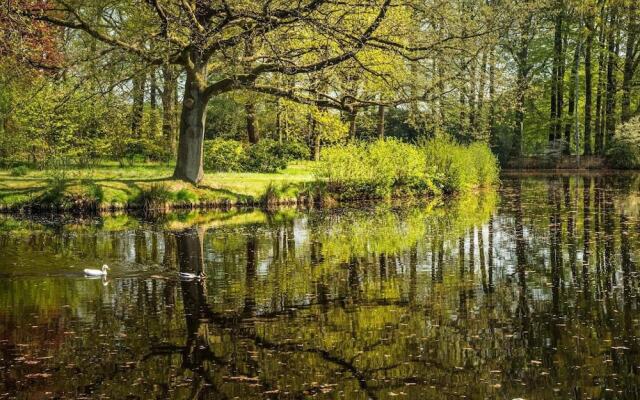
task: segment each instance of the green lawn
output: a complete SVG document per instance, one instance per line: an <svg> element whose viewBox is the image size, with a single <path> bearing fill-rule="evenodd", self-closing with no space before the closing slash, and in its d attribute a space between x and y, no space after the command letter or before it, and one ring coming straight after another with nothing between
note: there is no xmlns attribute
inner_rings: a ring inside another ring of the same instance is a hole
<svg viewBox="0 0 640 400"><path fill-rule="evenodd" d="M121 206L134 203L140 199L143 192L159 188L170 195L171 201L250 203L260 200L270 186L277 188L282 199L294 200L297 192L304 184L314 181L314 162L296 162L290 164L288 168L278 173L269 174L255 173L207 173L200 185L196 187L188 183L171 179L173 168L169 165L149 163L122 168L116 163L106 163L96 167L83 169L73 169L65 171L31 170L24 176L12 176L10 170L0 170L0 206L13 208L36 203L71 203L84 200L93 201L102 206L116 205Z"/></svg>

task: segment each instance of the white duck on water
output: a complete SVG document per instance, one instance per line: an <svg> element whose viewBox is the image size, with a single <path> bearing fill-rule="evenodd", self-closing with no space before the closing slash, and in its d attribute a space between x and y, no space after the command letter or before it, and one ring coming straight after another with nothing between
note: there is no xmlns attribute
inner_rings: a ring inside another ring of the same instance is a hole
<svg viewBox="0 0 640 400"><path fill-rule="evenodd" d="M88 268L83 270L85 275L88 276L106 276L109 269L108 265L104 264L101 270L95 269L88 269Z"/></svg>
<svg viewBox="0 0 640 400"><path fill-rule="evenodd" d="M204 278L206 275L203 273L198 274L187 272L179 272L179 276L181 280L190 280L199 279L197 280Z"/></svg>

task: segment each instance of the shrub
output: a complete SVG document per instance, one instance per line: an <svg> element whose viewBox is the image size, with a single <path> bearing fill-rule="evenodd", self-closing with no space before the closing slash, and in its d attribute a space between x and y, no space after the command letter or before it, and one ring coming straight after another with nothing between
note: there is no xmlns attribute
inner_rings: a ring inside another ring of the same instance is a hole
<svg viewBox="0 0 640 400"><path fill-rule="evenodd" d="M419 147L391 139L382 140L367 144L361 143L329 148L324 150L316 175L326 183L327 191L340 198L377 198L398 195L418 195L431 194L441 191L451 193L494 184L498 179L498 162L486 144L477 143L469 146L460 145L449 139L440 138L431 140Z"/></svg>
<svg viewBox="0 0 640 400"><path fill-rule="evenodd" d="M165 184L153 184L147 188L143 188L140 193L136 199L135 203L139 204L145 209L151 209L156 208L163 205L172 200L173 196L171 192Z"/></svg>
<svg viewBox="0 0 640 400"><path fill-rule="evenodd" d="M86 187L86 198L90 201L96 204L101 203L104 197L104 192L101 186L98 185L93 182L85 183Z"/></svg>
<svg viewBox="0 0 640 400"><path fill-rule="evenodd" d="M205 159L204 166L205 170L217 172L257 172L272 173L287 167L287 162L298 159L309 158L309 149L303 144L292 142L282 144L270 139L264 139L253 145L247 145L237 141L218 138L205 142Z"/></svg>
<svg viewBox="0 0 640 400"><path fill-rule="evenodd" d="M344 146L335 146L324 150L321 155L321 162L316 173L320 179L326 180L327 184L327 190L332 193L336 194L343 198L374 197L378 197L385 194L385 188L381 186L376 174L372 170L371 165L368 161L367 152L366 148L364 144L348 144Z"/></svg>
<svg viewBox="0 0 640 400"><path fill-rule="evenodd" d="M126 138L115 144L114 145L114 153L120 161L121 166L132 165L150 160L158 161L166 159L168 153L171 153L164 144L148 138Z"/></svg>
<svg viewBox="0 0 640 400"><path fill-rule="evenodd" d="M386 175L386 179L390 182L392 187L411 187L420 186L423 181L428 177L424 166L424 156L417 147L400 141L396 139L388 139L384 140L379 140L369 145L368 151L372 166L379 166L382 173Z"/></svg>
<svg viewBox="0 0 640 400"><path fill-rule="evenodd" d="M67 206L68 201L67 197L65 193L66 192L67 184L65 180L55 176L49 179L48 185L46 189L39 198L37 202L39 204L64 208Z"/></svg>
<svg viewBox="0 0 640 400"><path fill-rule="evenodd" d="M237 141L217 138L213 140L205 141L204 150L204 166L205 170L216 172L242 172L247 162L247 157L243 144Z"/></svg>
<svg viewBox="0 0 640 400"><path fill-rule="evenodd" d="M477 179L476 184L477 186L484 187L491 186L499 181L499 171L500 173L499 161L487 144L478 142L470 145L467 150L474 161Z"/></svg>
<svg viewBox="0 0 640 400"><path fill-rule="evenodd" d="M625 123L620 126L614 139L609 145L606 154L607 162L611 167L621 169L635 169L640 168L640 115Z"/></svg>
<svg viewBox="0 0 640 400"><path fill-rule="evenodd" d="M256 144L249 146L246 150L246 156L244 170L250 172L256 172L273 173L285 168L287 165L287 161L282 154L280 146L277 142L269 139L264 139Z"/></svg>
<svg viewBox="0 0 640 400"><path fill-rule="evenodd" d="M477 187L490 186L498 181L499 168L497 159L485 143L475 143L468 146L461 145L446 137L439 137L427 141L422 147L426 156L427 169L434 172L439 186L444 192L449 193L464 191Z"/></svg>
<svg viewBox="0 0 640 400"><path fill-rule="evenodd" d="M433 191L434 187L430 176L424 168L424 155L414 146L392 139L387 139L368 144L361 143L329 148L323 151L321 162L317 172L319 178L326 180L328 190L342 198L377 198L390 196L400 192L407 194L423 194Z"/></svg>
<svg viewBox="0 0 640 400"><path fill-rule="evenodd" d="M310 155L310 150L308 146L302 142L294 141L289 142L285 141L285 142L277 144L276 150L279 157L287 161L287 162L297 160L304 160L309 159Z"/></svg>
<svg viewBox="0 0 640 400"><path fill-rule="evenodd" d="M17 166L11 169L10 171L10 175L14 177L21 177L27 175L29 171L28 167L21 165L22 166Z"/></svg>

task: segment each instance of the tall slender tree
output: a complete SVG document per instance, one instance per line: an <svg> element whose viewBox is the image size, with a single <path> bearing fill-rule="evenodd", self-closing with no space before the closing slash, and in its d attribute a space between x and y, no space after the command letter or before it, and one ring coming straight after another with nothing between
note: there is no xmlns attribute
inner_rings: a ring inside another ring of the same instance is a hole
<svg viewBox="0 0 640 400"><path fill-rule="evenodd" d="M556 14L554 20L554 27L553 68L551 80L551 96L550 113L549 142L553 142L560 138L563 103L564 58L563 52L564 36L563 25L565 13L563 0L556 0L554 11Z"/></svg>
<svg viewBox="0 0 640 400"><path fill-rule="evenodd" d="M511 152L512 156L519 157L522 153L522 143L524 135L524 126L526 103L526 96L528 88L532 66L529 56L529 49L534 37L532 26L534 15L528 11L520 19L518 23L516 46L515 51L512 50L517 67L516 90L515 131L513 144L513 148ZM490 85L495 89L495 84ZM528 5L529 1L524 3Z"/></svg>
<svg viewBox="0 0 640 400"><path fill-rule="evenodd" d="M605 65L606 59L605 36L607 25L605 2L603 0L600 7L600 19L598 49L598 80L596 94L595 127L595 153L601 156L604 152L604 118L603 95L605 91L605 83L606 69Z"/></svg>
<svg viewBox="0 0 640 400"><path fill-rule="evenodd" d="M592 68L591 64L592 60L592 53L593 41L595 33L594 19L593 10L587 10L588 14L586 21L587 34L585 42L584 64L585 84L584 120L584 155L592 155L592 129L591 125L592 117L592 104L593 100L592 85Z"/></svg>
<svg viewBox="0 0 640 400"><path fill-rule="evenodd" d="M565 123L564 138L565 146L563 149L564 154L571 154L571 137L572 126L575 125L575 121L573 117L579 100L578 98L579 88L578 82L579 82L578 72L582 44L579 36L577 37L575 46L572 65L571 66L570 81L569 100L567 114L567 119ZM579 155L579 150L576 146L576 151Z"/></svg>
<svg viewBox="0 0 640 400"><path fill-rule="evenodd" d="M603 149L609 146L615 134L616 124L617 84L616 72L618 67L618 46L619 48L617 21L618 21L618 8L612 5L611 10L609 27L607 35L607 70L606 93L605 122L605 141Z"/></svg>
<svg viewBox="0 0 640 400"><path fill-rule="evenodd" d="M631 106L632 88L639 61L640 63L640 53L638 36L640 33L640 28L638 12L639 8L637 3L634 0L628 7L625 13L627 17L626 40L625 57L623 71L622 94L622 105L621 122L627 122L632 116Z"/></svg>

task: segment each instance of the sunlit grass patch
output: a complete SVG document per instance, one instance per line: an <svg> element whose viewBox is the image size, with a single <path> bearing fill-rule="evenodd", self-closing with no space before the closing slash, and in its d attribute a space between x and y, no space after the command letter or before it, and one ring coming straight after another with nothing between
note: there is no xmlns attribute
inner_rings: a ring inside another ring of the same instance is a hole
<svg viewBox="0 0 640 400"><path fill-rule="evenodd" d="M195 186L187 182L172 179L173 166L165 164L150 163L121 167L117 162L107 162L96 167L69 169L63 171L41 170L31 170L25 175L17 176L10 170L0 170L0 207L7 209L16 209L27 206L44 208L71 209L82 203L100 208L153 207L162 204L191 207L202 203L211 204L253 204L261 202L272 185L283 188L289 188L281 195L294 200L297 193L296 186L314 181L313 162L292 162L289 168L276 173L207 173L200 185Z"/></svg>

